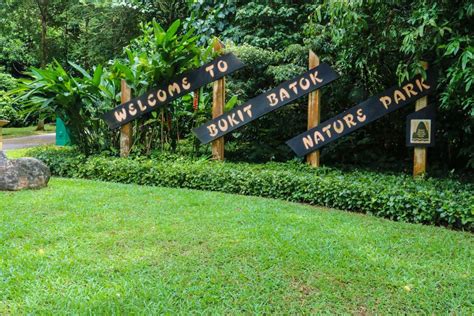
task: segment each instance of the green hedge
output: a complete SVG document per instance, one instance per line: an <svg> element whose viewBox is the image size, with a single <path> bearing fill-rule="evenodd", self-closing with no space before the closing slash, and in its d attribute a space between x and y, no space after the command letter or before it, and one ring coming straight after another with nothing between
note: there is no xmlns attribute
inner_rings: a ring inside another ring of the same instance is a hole
<svg viewBox="0 0 474 316"><path fill-rule="evenodd" d="M415 180L405 175L388 175L363 171L342 172L338 170L326 168L312 169L301 163L271 163L265 164L223 163L179 157L165 156L148 159L141 158L127 159L98 156L86 158L72 149L66 150L48 148L32 150L29 154L44 161L56 176L82 178L125 183L196 189L266 197L306 203L375 215L399 221L449 226L449 227L474 231L474 185L461 183L451 179L433 179Z"/></svg>

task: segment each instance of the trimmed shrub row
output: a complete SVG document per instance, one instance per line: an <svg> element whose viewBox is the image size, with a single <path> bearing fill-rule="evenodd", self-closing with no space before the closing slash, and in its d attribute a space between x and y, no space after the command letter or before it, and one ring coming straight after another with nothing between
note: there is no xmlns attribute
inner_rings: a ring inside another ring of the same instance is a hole
<svg viewBox="0 0 474 316"><path fill-rule="evenodd" d="M450 179L431 179L415 180L405 175L388 175L364 171L342 172L336 169L324 168L312 169L298 162L261 164L225 163L171 156L165 156L149 159L139 158L127 159L96 156L87 158L72 149L45 148L30 150L29 154L44 161L55 176L81 178L135 184L195 189L274 198L364 213L400 221L448 226L454 228L474 231L474 185L461 183Z"/></svg>

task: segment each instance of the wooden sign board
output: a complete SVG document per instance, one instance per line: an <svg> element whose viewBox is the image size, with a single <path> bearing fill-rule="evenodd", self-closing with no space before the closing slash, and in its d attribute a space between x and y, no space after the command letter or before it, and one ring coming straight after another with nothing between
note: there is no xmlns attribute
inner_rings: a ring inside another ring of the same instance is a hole
<svg viewBox="0 0 474 316"><path fill-rule="evenodd" d="M124 103L103 115L103 118L111 129L116 128L140 117L144 114L156 110L165 105L180 97L198 89L201 87L232 73L240 68L244 67L244 63L239 60L234 54L230 53L221 56L195 70L180 75L173 80L149 91L145 94L141 96Z"/></svg>
<svg viewBox="0 0 474 316"><path fill-rule="evenodd" d="M403 83L399 86L394 86L375 96L374 96L336 116L301 134L286 142L298 156L304 156L370 123L392 112L405 106L422 97L434 92L436 87L435 80L429 72L426 82L420 75Z"/></svg>
<svg viewBox="0 0 474 316"><path fill-rule="evenodd" d="M435 143L434 139L435 127L435 110L433 106L429 106L421 110L413 113L407 116L406 131L406 146L411 147L417 146L418 147L433 147Z"/></svg>
<svg viewBox="0 0 474 316"><path fill-rule="evenodd" d="M199 127L193 130L198 139L204 144L208 143L229 133L271 112L328 84L340 76L328 65L323 63L307 72L281 84L275 88L262 94L235 108L211 120Z"/></svg>

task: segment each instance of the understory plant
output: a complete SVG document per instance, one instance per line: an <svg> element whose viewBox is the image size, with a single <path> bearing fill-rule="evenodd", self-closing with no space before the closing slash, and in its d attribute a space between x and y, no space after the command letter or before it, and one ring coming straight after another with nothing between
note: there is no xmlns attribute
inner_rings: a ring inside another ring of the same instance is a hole
<svg viewBox="0 0 474 316"><path fill-rule="evenodd" d="M205 49L198 45L198 38L194 28L184 28L181 24L180 20L176 20L166 31L156 22L141 24L142 35L131 42L125 49L125 58L117 59L111 62L112 75L114 79L124 79L130 87L133 95L141 95L154 86L165 83L177 75L196 68L209 60L212 56L211 45ZM190 94L174 101L157 111L145 115L140 119L133 122L134 130L134 146L133 151L138 154L149 154L152 149L167 148L175 150L179 140L187 136L191 132L193 118L197 115L197 108L193 108L193 99Z"/></svg>
<svg viewBox="0 0 474 316"><path fill-rule="evenodd" d="M64 121L71 135L71 139L81 152L87 155L105 150L117 153L118 139L118 130L109 130L101 117L105 112L120 104L120 81L124 79L132 90L132 95L138 96L153 86L167 81L179 74L199 66L210 57L210 49L206 50L197 45L197 38L193 29L184 32L178 19L166 31L155 21L141 25L143 34L134 40L124 50L124 58L113 60L106 66L96 65L90 72L75 63L69 62L69 71L56 61L42 69L33 67L27 74L29 78L20 80L20 86L9 93L25 106L27 113L40 113L44 116L56 115ZM155 112L144 116L133 123L135 141L137 152L148 151L153 147L164 147L164 142L175 143L180 134L172 129L173 121L177 126L180 122L176 120L180 111L192 111L192 99L184 98L188 102L177 101L161 109L159 113Z"/></svg>
<svg viewBox="0 0 474 316"><path fill-rule="evenodd" d="M111 138L104 123L99 119L101 114L115 105L118 92L116 83L110 79L109 75L100 65L96 67L91 75L77 64L69 63L80 75L76 75L67 71L56 61L43 69L37 68L31 68L29 74L32 79L22 79L19 87L12 92L18 95L18 100L23 104L26 112L39 113L44 116L53 115L60 117L68 128L73 143L77 145L80 151L86 154L90 154L110 146Z"/></svg>

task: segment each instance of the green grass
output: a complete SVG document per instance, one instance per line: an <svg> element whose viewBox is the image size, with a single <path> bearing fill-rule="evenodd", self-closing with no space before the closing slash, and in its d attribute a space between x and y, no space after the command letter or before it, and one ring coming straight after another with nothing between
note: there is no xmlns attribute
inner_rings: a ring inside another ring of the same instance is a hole
<svg viewBox="0 0 474 316"><path fill-rule="evenodd" d="M9 159L15 159L29 156L28 153L28 151L32 148L22 148L24 149L19 149L9 150L5 151L6 155Z"/></svg>
<svg viewBox="0 0 474 316"><path fill-rule="evenodd" d="M45 124L45 131L36 131L36 126L22 127L9 127L3 128L3 136L5 139L10 138L29 136L35 135L39 135L47 133L54 133L56 128L54 125Z"/></svg>
<svg viewBox="0 0 474 316"><path fill-rule="evenodd" d="M261 198L238 196L227 194L54 178L46 190L0 194L0 314L25 314L32 313L63 314L67 312L100 314L123 313L186 313L193 311L224 314L245 313L358 313L377 312L382 313L473 314L473 238L471 234L434 227L394 222L362 215Z"/></svg>

